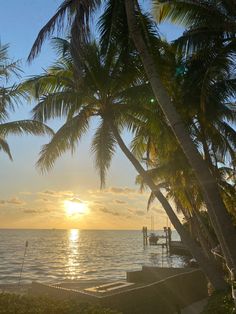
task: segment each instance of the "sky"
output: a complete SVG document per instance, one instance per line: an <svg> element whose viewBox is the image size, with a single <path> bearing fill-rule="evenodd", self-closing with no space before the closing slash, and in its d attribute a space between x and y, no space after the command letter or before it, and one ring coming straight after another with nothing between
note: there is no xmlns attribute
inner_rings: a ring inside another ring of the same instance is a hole
<svg viewBox="0 0 236 314"><path fill-rule="evenodd" d="M65 154L56 163L54 167L50 172L43 175L34 167L36 163L41 146L49 141L48 137L23 136L21 137L9 136L8 140L14 160L12 162L0 151L0 228L70 228L93 229L141 229L144 224L150 228L151 215L153 216L155 229L159 229L166 225L166 216L160 205L154 202L152 209L147 213L146 207L149 191L141 193L135 183L136 172L117 148L111 167L107 177L106 187L103 191L99 189L99 178L94 166L93 156L90 149L91 139L94 132L93 125L88 133L80 142L77 150L72 157L70 153ZM12 59L19 59L23 70L22 79L42 72L46 67L52 63L55 57L49 41L45 42L40 55L30 65L26 63L27 56L40 28L44 25L55 12L62 0L9 0L1 3L0 20L0 40L2 44L9 44L9 54ZM16 109L15 113L11 115L11 120L30 119L30 111L35 103L21 103ZM179 36L182 30L166 23L160 27L161 34L171 40ZM63 121L50 121L49 126L56 130ZM130 137L124 133L125 142L129 143Z"/></svg>

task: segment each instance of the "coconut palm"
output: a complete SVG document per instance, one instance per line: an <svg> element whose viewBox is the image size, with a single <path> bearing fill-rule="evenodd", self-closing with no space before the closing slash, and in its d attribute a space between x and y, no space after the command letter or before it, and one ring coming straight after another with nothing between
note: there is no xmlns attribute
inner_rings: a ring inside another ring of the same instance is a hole
<svg viewBox="0 0 236 314"><path fill-rule="evenodd" d="M200 134L205 157L210 168L213 158L215 166L225 158L229 159L231 165L235 164L235 148L236 134L231 126L235 121L235 105L233 101L236 95L235 63L236 43L236 33L235 10L234 1L200 1L202 2L178 0L179 1L153 1L154 12L160 22L167 20L184 26L186 29L183 35L175 41L175 44L184 57L182 67L187 69L185 77L185 90L191 92L186 94L185 99L185 106L189 101L190 93L191 93L191 99L195 98L199 105L194 107L198 113L199 117L196 125ZM207 150L208 144L209 123L211 129L214 123L219 123L215 127L214 133L223 136L227 134L228 140L225 141L218 136ZM209 115L209 111L211 115L211 119L206 119L205 115ZM222 119L215 119L216 115L220 115ZM206 152L210 149L210 153Z"/></svg>
<svg viewBox="0 0 236 314"><path fill-rule="evenodd" d="M153 57L150 53L147 45L142 34L142 29L137 20L136 13L141 11L136 1L131 0L125 2L128 22L130 34L140 55L148 78L152 86L155 96L172 128L172 129L182 148L200 184L205 203L207 207L212 222L226 259L230 268L236 269L236 252L234 246L236 239L236 233L219 192L217 184L215 179L208 167L198 152L191 139L180 116L174 106L170 97L162 83Z"/></svg>
<svg viewBox="0 0 236 314"><path fill-rule="evenodd" d="M10 86L5 86L5 83L10 79L12 75L19 75L20 70L18 62L14 62L9 60L8 55L8 45L0 45L0 106L0 150L6 153L12 161L12 157L10 148L6 140L6 137L11 134L21 135L22 134L28 134L39 135L48 134L52 135L52 130L48 127L42 123L37 121L31 120L25 120L6 122L9 118L9 111L13 111L17 103L19 103L22 97L26 96L23 91L21 87L16 85Z"/></svg>
<svg viewBox="0 0 236 314"><path fill-rule="evenodd" d="M236 133L231 125L235 119L235 112L231 110L224 100L233 96L236 82L223 73L217 78L205 75L208 71L209 60L204 61L196 57L190 58L186 61L179 64L173 61L177 58L173 53L168 55L169 60L168 65L173 64L173 67L164 68L162 72L165 72L165 83L168 82L168 89L172 96L172 98L185 121L191 136L203 157L207 162L209 168L216 178L223 199L228 203L226 207L235 216L235 211L233 207L235 203L234 189L235 179L235 165ZM150 142L152 140L151 146L158 152L156 158L163 160L167 168L172 166L168 164L169 153L174 151L173 156L179 156L178 145L172 140L163 138L163 134L151 134L152 130L145 130L145 125L144 123L138 138L140 141L140 135ZM162 148L166 147L162 143L172 143L172 149L167 152ZM176 75L176 68L181 66L185 69L181 75ZM183 161L179 168L179 172L184 171L184 167L187 161L181 157ZM191 174L186 180L190 182L194 173L189 173ZM174 178L175 174L173 173L169 175ZM232 178L229 183L227 178ZM142 142L140 147L144 148Z"/></svg>
<svg viewBox="0 0 236 314"><path fill-rule="evenodd" d="M206 162L210 170L214 175L218 184L222 196L224 200L227 193L223 193L222 182L228 187L228 192L231 196L231 201L235 204L235 198L230 190L233 190L234 181L235 165L236 133L232 125L236 119L235 111L231 109L226 101L232 99L236 94L236 80L228 75L230 68L226 63L216 75L216 71L211 71L212 59L208 58L202 58L202 54L188 58L182 64L186 71L177 80L178 88L175 88L175 102L188 125L191 136ZM230 209L226 203L228 209L235 216L235 210ZM226 179L222 181L222 177L223 171ZM229 181L229 175L233 180Z"/></svg>
<svg viewBox="0 0 236 314"><path fill-rule="evenodd" d="M99 118L97 129L93 138L92 150L95 154L96 165L99 171L102 187L105 181L105 174L108 168L117 143L138 172L145 180L155 195L162 204L170 218L173 224L189 247L193 255L197 258L213 284L218 289L226 286L214 265L209 265L209 260L205 258L200 249L182 226L170 205L164 196L126 145L120 135L120 131L128 123L127 114L131 117L142 115L146 107L140 108L143 103L150 103L153 95L144 75L138 57L133 53L124 64L122 55L112 45L104 56L95 43L88 44L80 55L84 58L80 64L84 64L82 77L78 77L74 70L75 65L71 56L68 41L57 39L56 44L63 56L50 68L42 75L28 80L24 85L32 93L36 92L39 102L33 110L34 118L40 121L46 121L51 118L63 117L67 119L65 123L56 133L50 142L44 146L37 165L44 171L51 168L58 157L68 149L73 151L82 135L86 132L93 117ZM160 115L160 111L156 110L155 105L151 114ZM127 125L132 129L132 123Z"/></svg>
<svg viewBox="0 0 236 314"><path fill-rule="evenodd" d="M71 40L71 46L70 44L71 54L75 57L76 63L76 71L80 72L81 68L81 64L78 63L81 58L76 58L83 46L83 45L87 43L90 33L90 22L94 12L101 2L101 0L88 0L84 1L72 0L64 0L53 17L48 21L40 31L34 43L28 58L29 63L37 56L41 49L43 43L47 38L51 36L54 31L61 32L65 26L66 29L70 28Z"/></svg>
<svg viewBox="0 0 236 314"><path fill-rule="evenodd" d="M180 25L186 29L183 35L177 39L177 43L180 50L184 50L185 53L192 54L205 48L210 48L214 47L215 51L219 58L231 59L236 51L236 15L235 2L234 0L210 1L205 0L201 1L196 1L176 0L178 1L153 0L153 12L160 23L167 20Z"/></svg>
<svg viewBox="0 0 236 314"><path fill-rule="evenodd" d="M173 105L172 100L162 82L156 66L156 63L151 52L152 45L147 35L146 23L142 23L142 15L137 1L131 0L127 1L115 0L111 0L115 7L125 6L125 10L127 17L127 23L130 35L140 55L148 78L149 79L156 98L172 128L173 131L190 163L200 184L201 190L218 238L229 266L236 269L236 253L234 247L236 240L236 235L231 221L219 192L215 179L209 170L206 163L202 159L192 141L180 116ZM34 45L30 55L30 60L38 52L45 37L55 30L56 26L62 27L64 22L63 17L67 12L72 13L68 21L71 26L72 43L73 41L72 49L74 56L79 53L81 45L81 36L78 36L78 27L89 24L85 22L84 16L88 17L87 13L93 10L98 2L87 2L85 7L84 2L70 1L64 1L55 15L45 26L41 31ZM114 16L118 10L112 10L110 16L110 22L114 21ZM82 64L78 64L77 69L78 70ZM113 38L111 31L109 38ZM114 31L114 26L110 28Z"/></svg>

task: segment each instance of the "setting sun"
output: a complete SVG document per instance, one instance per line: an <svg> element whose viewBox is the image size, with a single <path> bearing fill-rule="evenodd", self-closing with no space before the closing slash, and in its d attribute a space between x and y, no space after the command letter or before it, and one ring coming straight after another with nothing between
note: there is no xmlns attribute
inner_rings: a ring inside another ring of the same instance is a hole
<svg viewBox="0 0 236 314"><path fill-rule="evenodd" d="M76 200L65 200L64 203L65 211L67 216L69 217L83 214L87 213L88 209L88 208L86 204L79 200L75 199Z"/></svg>

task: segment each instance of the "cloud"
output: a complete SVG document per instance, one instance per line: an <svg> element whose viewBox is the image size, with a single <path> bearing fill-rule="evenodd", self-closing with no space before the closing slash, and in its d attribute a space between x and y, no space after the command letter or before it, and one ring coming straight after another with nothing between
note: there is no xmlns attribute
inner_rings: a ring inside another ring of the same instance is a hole
<svg viewBox="0 0 236 314"><path fill-rule="evenodd" d="M101 207L103 208L99 208L100 211L105 213L110 214L114 216L121 216L121 214L119 212L109 209L105 207Z"/></svg>
<svg viewBox="0 0 236 314"><path fill-rule="evenodd" d="M165 212L164 209L156 207L156 206L152 207L151 206L151 210L156 212L157 213L162 215L166 213Z"/></svg>
<svg viewBox="0 0 236 314"><path fill-rule="evenodd" d="M136 193L138 192L134 189L129 188L125 187L125 188L116 187L112 187L107 190L105 191L108 192L118 194L127 194L132 193Z"/></svg>
<svg viewBox="0 0 236 314"><path fill-rule="evenodd" d="M142 216L146 215L146 212L142 210L135 210L134 213L135 214L139 216Z"/></svg>
<svg viewBox="0 0 236 314"><path fill-rule="evenodd" d="M29 195L35 194L34 193L27 191L21 191L23 192L19 192L19 194L26 195L28 196Z"/></svg>
<svg viewBox="0 0 236 314"><path fill-rule="evenodd" d="M79 203L83 203L83 201L77 198L72 198L74 199L70 199L70 202Z"/></svg>
<svg viewBox="0 0 236 314"><path fill-rule="evenodd" d="M51 195L57 195L58 192L56 192L51 190L48 190L41 192L42 194Z"/></svg>
<svg viewBox="0 0 236 314"><path fill-rule="evenodd" d="M8 204L19 205L25 204L23 203L25 202L15 197L12 198L6 201Z"/></svg>
<svg viewBox="0 0 236 314"><path fill-rule="evenodd" d="M26 214L37 214L48 213L52 211L48 209L42 209L44 210L38 209L25 209L22 211Z"/></svg>
<svg viewBox="0 0 236 314"><path fill-rule="evenodd" d="M116 200L118 199L114 200L115 203L120 204L126 204L128 202L121 200Z"/></svg>
<svg viewBox="0 0 236 314"><path fill-rule="evenodd" d="M139 210L128 208L129 213L130 213L135 216L137 215L138 216L145 216L146 215L146 211L144 210Z"/></svg>
<svg viewBox="0 0 236 314"><path fill-rule="evenodd" d="M60 191L50 190L47 190L40 192L37 194L43 195L49 197L66 198L73 197L74 195L75 194L71 191Z"/></svg>
<svg viewBox="0 0 236 314"><path fill-rule="evenodd" d="M38 213L38 210L26 209L22 211L27 214L33 214L31 213L36 214Z"/></svg>
<svg viewBox="0 0 236 314"><path fill-rule="evenodd" d="M94 204L98 204L99 205L103 204L103 202L95 200L96 201L93 201Z"/></svg>

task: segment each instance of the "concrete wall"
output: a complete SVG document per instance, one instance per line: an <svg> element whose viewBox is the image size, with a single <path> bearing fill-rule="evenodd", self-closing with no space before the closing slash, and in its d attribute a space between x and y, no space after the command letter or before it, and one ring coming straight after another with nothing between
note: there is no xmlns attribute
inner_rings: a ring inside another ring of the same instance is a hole
<svg viewBox="0 0 236 314"><path fill-rule="evenodd" d="M141 271L133 271L127 272L127 281L136 283L143 282L153 282L165 279L172 276L185 273L186 272L190 272L194 270L193 268L169 268L165 267L161 268L157 267L143 266Z"/></svg>
<svg viewBox="0 0 236 314"><path fill-rule="evenodd" d="M75 299L79 302L93 303L97 303L97 299L90 295L86 293L83 293L83 291L78 292L77 290L70 289L46 285L47 284L43 284L36 282L32 282L32 286L29 290L29 294L33 296L45 296L54 298L59 299Z"/></svg>
<svg viewBox="0 0 236 314"><path fill-rule="evenodd" d="M199 270L187 271L182 272L184 273L172 276L166 279L144 284L127 290L114 293L109 295L103 296L90 295L85 293L63 288L50 287L35 283L32 287L32 291L34 295L46 295L62 299L63 298L76 298L77 301L99 304L105 307L117 309L125 314L171 314L177 311L177 309L186 307L192 303L204 299L207 295L207 282L203 273ZM144 269L144 271L150 275L155 273L154 269ZM162 275L168 271L164 268Z"/></svg>
<svg viewBox="0 0 236 314"><path fill-rule="evenodd" d="M101 301L104 306L117 309L121 311L125 314L172 314L179 309L187 306L192 303L207 297L207 282L203 273L199 270L195 270L193 271L173 276L161 281L149 284L143 288L136 288L113 296L103 298Z"/></svg>

